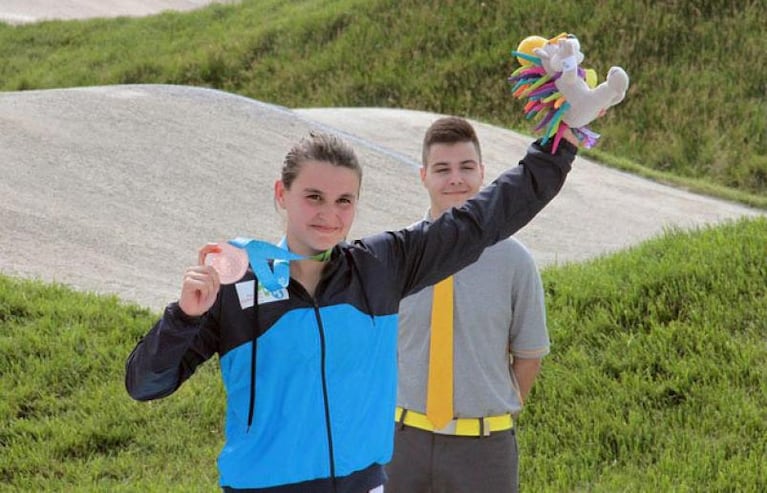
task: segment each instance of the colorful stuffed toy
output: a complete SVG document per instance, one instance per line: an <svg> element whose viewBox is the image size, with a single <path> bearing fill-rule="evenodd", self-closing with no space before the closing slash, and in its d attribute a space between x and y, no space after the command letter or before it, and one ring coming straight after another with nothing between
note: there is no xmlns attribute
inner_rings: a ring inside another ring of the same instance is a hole
<svg viewBox="0 0 767 493"><path fill-rule="evenodd" d="M512 53L522 65L509 76L509 82L513 84L513 94L517 99L528 99L524 109L527 119L541 115L541 120L535 128L535 132L542 132L542 142L546 143L553 138L552 153L556 152L563 133L569 128L585 148L592 148L597 142L600 136L587 127L589 123L623 100L629 85L629 77L621 67L611 67L604 82L597 85L596 71L583 69L580 65L584 58L579 41L574 35L564 33L550 39L537 36L526 37Z"/></svg>

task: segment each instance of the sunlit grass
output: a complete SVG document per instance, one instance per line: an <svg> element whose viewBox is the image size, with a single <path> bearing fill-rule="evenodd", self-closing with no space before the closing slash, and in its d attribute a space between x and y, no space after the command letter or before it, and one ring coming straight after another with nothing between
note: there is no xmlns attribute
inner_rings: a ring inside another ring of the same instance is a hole
<svg viewBox="0 0 767 493"><path fill-rule="evenodd" d="M518 424L522 456L521 479L526 491L691 491L763 492L767 486L767 342L767 219L741 221L690 233L673 232L621 253L586 263L549 267L543 273L552 350ZM224 397L216 359L205 364L175 395L152 403L134 403L123 389L124 363L135 343L152 326L158 314L116 299L74 292L64 287L0 277L0 491L216 491L215 459L222 444Z"/></svg>
<svg viewBox="0 0 767 493"><path fill-rule="evenodd" d="M442 3L399 0L245 1L238 5L216 5L190 13L167 13L149 18L55 22L16 27L0 26L0 46L4 46L0 75L0 89L13 90L128 83L164 83L209 86L289 107L344 106L384 106L459 114L528 132L532 125L522 119L521 103L511 97L505 79L516 66L509 53L527 34L553 35L566 30L579 35L586 55L585 65L595 69L602 79L612 64L624 65L633 80L625 103L592 126L604 136L599 148L606 162L631 162L648 169L692 179L687 188L733 198L725 189L740 190L739 200L762 207L767 207L767 57L763 57L763 19L767 17L767 3L755 1L733 3L705 1L636 2L596 1L545 3L523 0L515 2L461 1Z"/></svg>

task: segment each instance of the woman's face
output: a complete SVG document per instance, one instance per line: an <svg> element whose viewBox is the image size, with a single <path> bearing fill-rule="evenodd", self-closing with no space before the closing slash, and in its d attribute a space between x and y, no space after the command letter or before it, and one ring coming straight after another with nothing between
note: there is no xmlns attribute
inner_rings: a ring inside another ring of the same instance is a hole
<svg viewBox="0 0 767 493"><path fill-rule="evenodd" d="M329 249L346 238L355 216L360 186L360 177L356 171L346 167L334 165L328 162L311 160L302 163L298 174L288 190L280 179L275 184L275 199L278 206L287 212L287 239L289 248L296 253L303 255L313 255Z"/></svg>

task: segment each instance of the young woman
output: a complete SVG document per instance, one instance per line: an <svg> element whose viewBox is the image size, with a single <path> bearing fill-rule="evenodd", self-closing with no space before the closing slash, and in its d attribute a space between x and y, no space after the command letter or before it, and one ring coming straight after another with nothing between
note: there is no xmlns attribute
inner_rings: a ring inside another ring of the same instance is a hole
<svg viewBox="0 0 767 493"><path fill-rule="evenodd" d="M349 243L345 239L354 219L362 173L353 149L333 135L312 134L295 145L286 156L281 176L274 186L275 201L288 217L282 247L304 258L289 262L289 284L276 292L265 291L251 269L235 284L221 286L217 272L202 260L217 247L209 245L200 249L200 263L186 270L179 300L168 305L161 319L138 344L127 361L126 386L133 399L149 400L171 395L199 366L217 352L227 394L226 443L219 457L220 484L225 491L362 493L379 488L385 482L384 466L392 457L397 376L397 315L400 299L452 274L475 261L484 249L523 227L560 190L578 148L561 142L555 155L535 141L520 165L506 172L463 206L448 212L432 222L423 222L404 230L382 233ZM275 260L271 267L285 266L284 261Z"/></svg>

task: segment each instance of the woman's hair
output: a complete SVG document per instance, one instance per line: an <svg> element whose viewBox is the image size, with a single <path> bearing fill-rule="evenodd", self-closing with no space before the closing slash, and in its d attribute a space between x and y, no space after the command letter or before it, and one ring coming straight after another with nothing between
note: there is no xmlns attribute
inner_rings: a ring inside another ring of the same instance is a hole
<svg viewBox="0 0 767 493"><path fill-rule="evenodd" d="M290 189L300 170L301 166L304 162L312 160L326 162L336 166L346 167L356 172L361 182L362 176L362 168L352 147L337 136L328 133L312 132L292 147L285 157L281 173L281 179L286 189Z"/></svg>
<svg viewBox="0 0 767 493"><path fill-rule="evenodd" d="M481 151L479 141L475 131L471 124L463 118L452 116L441 118L435 121L427 130L424 137L422 149L422 163L425 167L427 163L427 159L430 148L433 144L452 144L464 142L473 142L481 162Z"/></svg>

